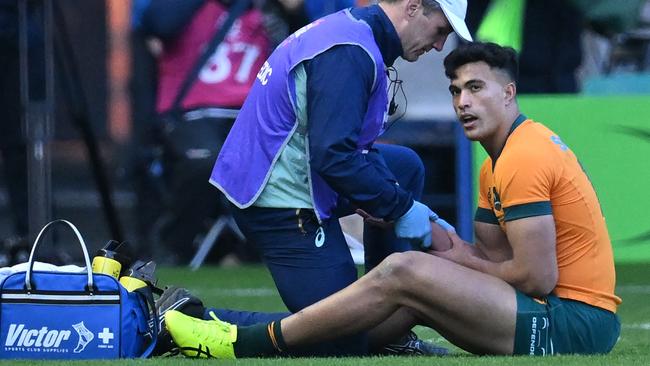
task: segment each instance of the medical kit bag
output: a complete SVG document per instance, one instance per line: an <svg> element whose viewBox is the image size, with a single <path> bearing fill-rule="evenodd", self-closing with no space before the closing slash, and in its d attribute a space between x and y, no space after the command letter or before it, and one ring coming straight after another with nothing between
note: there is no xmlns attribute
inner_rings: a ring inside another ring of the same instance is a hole
<svg viewBox="0 0 650 366"><path fill-rule="evenodd" d="M104 274L92 273L90 260L84 240L75 226L68 221L59 219L46 224L35 239L27 264L27 270L14 273L3 279L0 285L0 359L107 359L148 357L155 346L158 333L158 324L151 291L145 288L129 292L114 277ZM86 267L84 272L69 272L41 271L34 269L34 258L44 233L56 224L65 224L74 232L82 249Z"/></svg>

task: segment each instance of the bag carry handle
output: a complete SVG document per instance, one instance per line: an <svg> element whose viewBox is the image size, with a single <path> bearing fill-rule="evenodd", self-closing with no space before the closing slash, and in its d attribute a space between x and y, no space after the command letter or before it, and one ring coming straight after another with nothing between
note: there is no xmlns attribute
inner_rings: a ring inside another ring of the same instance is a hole
<svg viewBox="0 0 650 366"><path fill-rule="evenodd" d="M62 223L70 227L75 234L78 240L82 250L86 266L88 290L92 292L94 284L93 283L93 278L91 270L91 263L85 243L78 229L69 221L62 219L56 219L45 225L40 231L36 238L32 247L28 263L28 269L25 278L25 286L27 291L31 291L33 286L32 285L31 280L34 262L34 258L37 247L41 243L40 239L47 229L55 224Z"/></svg>

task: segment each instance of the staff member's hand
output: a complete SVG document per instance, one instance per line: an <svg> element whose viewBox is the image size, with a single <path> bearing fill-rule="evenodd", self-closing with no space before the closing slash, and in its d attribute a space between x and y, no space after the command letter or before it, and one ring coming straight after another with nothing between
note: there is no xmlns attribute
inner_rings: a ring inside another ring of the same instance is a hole
<svg viewBox="0 0 650 366"><path fill-rule="evenodd" d="M431 234L430 217L437 217L434 212L425 205L415 200L410 209L402 216L395 221L395 233L398 238L408 239L415 248L427 249L431 247Z"/></svg>

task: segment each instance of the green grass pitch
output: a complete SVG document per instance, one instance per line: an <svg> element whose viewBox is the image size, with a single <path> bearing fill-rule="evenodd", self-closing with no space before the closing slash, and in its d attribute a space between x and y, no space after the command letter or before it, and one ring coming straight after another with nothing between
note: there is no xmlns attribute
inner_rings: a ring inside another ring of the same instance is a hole
<svg viewBox="0 0 650 366"><path fill-rule="evenodd" d="M435 332L425 327L416 327L416 332L423 338L450 347L454 355L440 358L404 357L390 357L322 359L311 358L295 359L251 359L230 361L185 359L181 357L140 360L98 361L3 361L0 365L152 365L160 366L185 365L297 365L318 365L327 366L350 365L360 366L383 365L397 366L418 365L499 365L560 365L564 366L577 365L650 365L650 264L626 264L617 266L617 294L623 298L623 303L619 309L622 326L621 338L611 354L603 356L560 356L549 358L511 357L479 357L470 355L452 346ZM271 279L265 268L261 266L246 266L233 268L204 267L194 273L185 268L162 268L159 272L159 285L172 284L187 287L203 299L207 305L261 311L281 311L285 310Z"/></svg>

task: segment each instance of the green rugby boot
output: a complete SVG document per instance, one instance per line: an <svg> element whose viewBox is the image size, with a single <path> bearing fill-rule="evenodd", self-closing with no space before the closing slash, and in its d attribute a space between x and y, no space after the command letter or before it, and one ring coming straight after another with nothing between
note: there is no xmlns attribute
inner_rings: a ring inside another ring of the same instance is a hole
<svg viewBox="0 0 650 366"><path fill-rule="evenodd" d="M183 355L195 358L208 358L231 359L235 358L233 343L237 340L237 326L221 321L211 311L210 315L214 320L204 320L188 316L176 310L171 310L166 312L165 321L165 326Z"/></svg>

